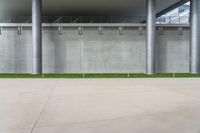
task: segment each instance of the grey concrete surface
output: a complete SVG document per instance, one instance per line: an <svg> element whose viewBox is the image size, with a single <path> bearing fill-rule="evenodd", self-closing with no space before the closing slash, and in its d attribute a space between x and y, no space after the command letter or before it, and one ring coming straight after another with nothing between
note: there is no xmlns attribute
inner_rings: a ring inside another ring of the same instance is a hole
<svg viewBox="0 0 200 133"><path fill-rule="evenodd" d="M32 74L42 74L42 0L32 0Z"/></svg>
<svg viewBox="0 0 200 133"><path fill-rule="evenodd" d="M147 35L146 42L146 73L151 75L156 73L156 0L146 0L147 4L147 9L146 13L147 11L146 28Z"/></svg>
<svg viewBox="0 0 200 133"><path fill-rule="evenodd" d="M146 30L143 35L139 35L138 27L124 27L123 35L119 35L118 27L104 27L103 35L99 35L98 27L83 27L83 35L78 35L78 27L65 27L62 35L57 35L57 27L45 27L43 30L43 72L46 73L145 73L146 63ZM189 47L190 33L189 28L184 28L182 36L178 32L177 27L171 26L173 27L164 27L163 34L160 34L160 30L157 30L156 42L157 52L157 61L156 70L159 74L161 72L178 73L185 73L189 72ZM2 35L0 35L0 73L31 73L32 65L32 37L31 29L27 27L23 27L22 35L17 35L17 29L13 27L14 28L3 28Z"/></svg>
<svg viewBox="0 0 200 133"><path fill-rule="evenodd" d="M0 133L134 133L200 133L200 91L199 87L200 83L200 79L0 79Z"/></svg>
<svg viewBox="0 0 200 133"><path fill-rule="evenodd" d="M190 8L191 16L191 24L190 22L191 28L191 37L190 42L191 46L190 51L191 56L190 59L190 73L195 74L199 73L200 71L200 57L199 59L200 55L200 45L199 47L200 39L200 27L199 29L200 25L199 23L200 19L200 13L199 15L200 9L200 1L198 0L191 0L191 10Z"/></svg>
<svg viewBox="0 0 200 133"><path fill-rule="evenodd" d="M102 15L106 15L104 16L111 15L111 14L116 16L121 15L123 13L132 14L130 15L134 17L142 16L146 16L145 12L146 6L146 1L144 0L114 0L110 0L109 2L106 0L72 0L74 1L66 0L43 0L43 15L50 16L69 16L78 15L76 16L85 15L95 15L93 16ZM11 0L3 1L5 0L0 0L0 16L30 16L31 14L31 0L17 0L20 2L16 4L15 0ZM182 0L169 0L165 1L161 0L156 0L157 9L157 13L162 11L171 6Z"/></svg>

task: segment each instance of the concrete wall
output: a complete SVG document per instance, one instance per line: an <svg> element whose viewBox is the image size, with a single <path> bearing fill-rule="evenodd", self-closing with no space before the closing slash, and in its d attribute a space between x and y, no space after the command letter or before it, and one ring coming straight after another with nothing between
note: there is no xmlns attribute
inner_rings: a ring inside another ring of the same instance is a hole
<svg viewBox="0 0 200 133"><path fill-rule="evenodd" d="M146 63L146 40L145 42L146 35L145 30L143 35L139 35L138 28L134 27L126 28L124 30L123 35L119 35L118 27L114 28L105 27L103 31L103 35L99 35L98 27L84 27L83 35L78 35L78 27L64 27L64 35L57 35L57 28L47 27L43 29L43 69L44 73L145 73ZM2 34L0 36L0 73L31 73L32 69L32 37L31 28L23 28L22 35L17 35L17 28L3 28ZM164 28L161 35L159 29L157 33L157 72L189 72L189 28L184 28L182 36L176 28Z"/></svg>

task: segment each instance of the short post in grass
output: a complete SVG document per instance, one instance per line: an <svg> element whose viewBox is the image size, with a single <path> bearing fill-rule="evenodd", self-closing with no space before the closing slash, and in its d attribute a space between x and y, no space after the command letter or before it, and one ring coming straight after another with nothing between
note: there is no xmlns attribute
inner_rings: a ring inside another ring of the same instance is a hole
<svg viewBox="0 0 200 133"><path fill-rule="evenodd" d="M175 78L175 73L173 73L173 78Z"/></svg>

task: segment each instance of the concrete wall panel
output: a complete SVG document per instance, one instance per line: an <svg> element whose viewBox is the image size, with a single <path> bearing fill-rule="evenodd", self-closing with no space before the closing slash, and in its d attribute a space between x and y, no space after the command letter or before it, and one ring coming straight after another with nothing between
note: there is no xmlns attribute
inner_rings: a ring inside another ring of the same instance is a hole
<svg viewBox="0 0 200 133"><path fill-rule="evenodd" d="M83 27L83 35L78 35L78 27L71 28L64 28L63 35L58 35L57 28L43 28L43 72L46 73L145 73L146 63L146 35L145 30L143 35L139 34L138 28L125 28L122 35L119 34L119 28L104 28L103 35L99 35L98 27ZM23 28L22 35L17 35L17 28L4 28L2 34L0 37L0 73L31 73L32 69L32 34L30 28ZM162 35L157 32L157 72L189 72L189 29L184 29L182 35L179 35L177 28L165 28Z"/></svg>
<svg viewBox="0 0 200 133"><path fill-rule="evenodd" d="M44 73L79 73L81 72L80 65L80 35L76 34L78 30L73 28L64 29L63 34L64 35L58 35L57 29L53 28L54 29L43 29L43 69Z"/></svg>
<svg viewBox="0 0 200 133"><path fill-rule="evenodd" d="M180 73L185 73L189 72L189 33L190 35L189 30L184 30L182 35L179 34L177 30L178 29L167 29L169 30L164 30L164 31L163 35L161 35L157 34L157 72L161 72Z"/></svg>

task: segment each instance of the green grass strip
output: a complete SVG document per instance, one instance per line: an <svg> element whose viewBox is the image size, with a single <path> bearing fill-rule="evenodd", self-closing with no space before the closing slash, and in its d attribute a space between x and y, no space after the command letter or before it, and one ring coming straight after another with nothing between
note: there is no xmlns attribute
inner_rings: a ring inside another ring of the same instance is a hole
<svg viewBox="0 0 200 133"><path fill-rule="evenodd" d="M200 78L200 74L195 74L181 73L176 73L175 76L177 78Z"/></svg>
<svg viewBox="0 0 200 133"><path fill-rule="evenodd" d="M86 74L45 74L41 75L23 74L0 74L0 78L200 78L200 74L196 74L180 73L173 74L171 73L165 73L150 75L145 74L141 73L135 73L131 74L123 73L119 74L115 73L94 73L88 74L88 73Z"/></svg>
<svg viewBox="0 0 200 133"><path fill-rule="evenodd" d="M42 78L43 76L44 75L39 75L25 74L0 74L0 78Z"/></svg>
<svg viewBox="0 0 200 133"><path fill-rule="evenodd" d="M175 76L171 73L166 73L156 74L150 75L139 73L137 74L130 74L130 78L172 78Z"/></svg>
<svg viewBox="0 0 200 133"><path fill-rule="evenodd" d="M111 74L107 73L105 74L86 74L85 73L84 78L128 78L128 74L115 74L109 73Z"/></svg>
<svg viewBox="0 0 200 133"><path fill-rule="evenodd" d="M83 74L44 74L44 78L83 78Z"/></svg>

